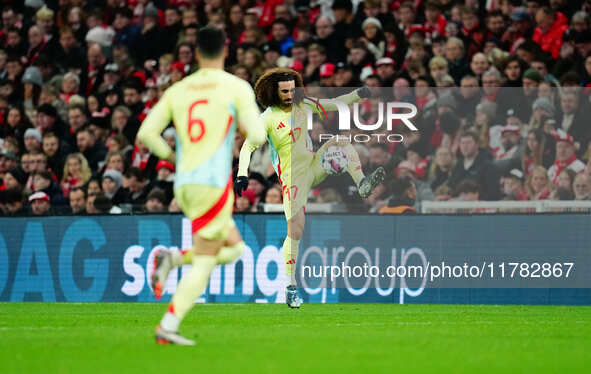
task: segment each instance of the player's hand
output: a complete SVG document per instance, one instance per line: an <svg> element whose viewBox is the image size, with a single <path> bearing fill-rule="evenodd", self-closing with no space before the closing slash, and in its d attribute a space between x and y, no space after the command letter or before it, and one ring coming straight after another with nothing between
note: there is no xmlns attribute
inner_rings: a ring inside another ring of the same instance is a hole
<svg viewBox="0 0 591 374"><path fill-rule="evenodd" d="M242 192L248 188L249 181L247 176L238 176L235 181L234 184L234 191L238 196L242 196Z"/></svg>
<svg viewBox="0 0 591 374"><path fill-rule="evenodd" d="M363 86L357 90L357 93L360 98L367 98L371 97L371 89L367 86Z"/></svg>

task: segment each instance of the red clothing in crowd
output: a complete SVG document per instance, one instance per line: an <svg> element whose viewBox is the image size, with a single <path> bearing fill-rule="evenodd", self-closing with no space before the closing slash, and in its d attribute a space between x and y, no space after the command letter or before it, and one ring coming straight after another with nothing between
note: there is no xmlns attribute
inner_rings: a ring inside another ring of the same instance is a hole
<svg viewBox="0 0 591 374"><path fill-rule="evenodd" d="M447 24L447 20L444 16L440 14L437 20L437 25L430 25L427 21L423 24L422 28L426 38L431 39L435 36L439 35L444 36L446 35L445 30Z"/></svg>
<svg viewBox="0 0 591 374"><path fill-rule="evenodd" d="M585 165L582 161L578 160L574 153L568 160L562 161L556 160L554 164L548 169L548 176L551 180L554 185L558 185L558 177L562 171L566 169L570 169L578 173L584 171Z"/></svg>
<svg viewBox="0 0 591 374"><path fill-rule="evenodd" d="M69 198L69 194L74 187L81 186L83 181L79 178L75 178L71 176L68 176L64 182L62 182L61 186L64 198Z"/></svg>
<svg viewBox="0 0 591 374"><path fill-rule="evenodd" d="M557 11L554 23L545 34L538 26L534 31L532 39L540 46L543 51L551 53L553 58L559 58L563 42L563 34L568 28L568 21L565 15Z"/></svg>

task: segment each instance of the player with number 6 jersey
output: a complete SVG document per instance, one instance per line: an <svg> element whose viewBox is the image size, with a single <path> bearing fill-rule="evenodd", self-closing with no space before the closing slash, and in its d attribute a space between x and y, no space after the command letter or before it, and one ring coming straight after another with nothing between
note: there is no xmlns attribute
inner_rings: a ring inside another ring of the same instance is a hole
<svg viewBox="0 0 591 374"><path fill-rule="evenodd" d="M248 83L224 71L225 47L226 36L222 30L207 26L198 31L198 45L196 53L200 69L168 89L143 122L137 137L159 158L177 163L174 187L175 197L180 208L192 222L193 248L183 253L176 251L159 251L155 257L155 267L152 277L152 287L157 298L162 296L170 270L185 263L192 263L191 271L181 279L167 311L156 329L156 341L161 344L194 345L193 341L184 338L177 332L179 324L205 289L211 272L216 265L232 262L242 255L245 245L232 219L234 196L232 189L232 151L236 129L240 131L250 143L259 145L265 143L265 134L253 91ZM176 129L176 156L161 135L162 131L172 122Z"/></svg>

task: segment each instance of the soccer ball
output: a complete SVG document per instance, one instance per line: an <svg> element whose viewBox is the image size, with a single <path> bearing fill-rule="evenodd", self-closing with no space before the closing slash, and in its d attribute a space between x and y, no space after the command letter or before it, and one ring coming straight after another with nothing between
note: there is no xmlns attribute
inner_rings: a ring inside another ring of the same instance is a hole
<svg viewBox="0 0 591 374"><path fill-rule="evenodd" d="M343 173L347 169L349 161L346 153L343 148L336 146L329 146L323 153L321 156L321 164L324 170L330 175L335 175Z"/></svg>

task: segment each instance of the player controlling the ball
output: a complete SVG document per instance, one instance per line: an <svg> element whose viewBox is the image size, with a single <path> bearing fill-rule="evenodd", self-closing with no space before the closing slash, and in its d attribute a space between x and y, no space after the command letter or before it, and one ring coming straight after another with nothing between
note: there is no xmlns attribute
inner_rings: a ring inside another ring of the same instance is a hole
<svg viewBox="0 0 591 374"><path fill-rule="evenodd" d="M319 111L336 111L337 107L332 100L316 99L306 97L302 94L303 86L301 75L294 70L286 68L276 68L268 71L259 78L254 87L257 100L265 110L261 115L269 144L273 166L280 180L282 187L284 212L287 220L287 233L282 249L285 264L286 282L286 304L292 308L299 308L302 302L297 290L295 273L300 241L304 230L305 218L304 210L310 190L324 180L328 174L321 164L322 155L330 146L340 146L347 155L348 165L346 171L350 174L358 188L359 195L363 198L369 197L375 187L383 181L386 172L381 166L366 177L363 173L358 154L348 140L337 139L333 138L321 146L315 154L312 148L312 142L308 133L305 115L295 116L296 111L301 114L308 110ZM251 154L259 145L246 139L240 151L238 174L234 184L235 191L239 196L248 186L248 170ZM334 99L348 105L371 96L370 89L365 86Z"/></svg>
<svg viewBox="0 0 591 374"><path fill-rule="evenodd" d="M265 143L265 135L254 93L248 83L224 71L225 47L226 36L222 30L208 26L199 30L197 52L200 69L169 88L148 115L138 133L139 138L158 158L171 160L177 164L174 188L175 197L183 212L192 222L193 248L182 254L177 251L160 251L155 257L155 270L151 280L155 295L159 298L170 270L185 263L192 264L191 270L181 280L165 314L156 330L155 336L158 343L163 344L194 345L193 341L178 335L178 326L207 286L211 272L216 265L230 263L240 257L244 250L245 244L232 219L234 195L232 191L232 152L235 134L237 129L248 139L249 144L258 145ZM176 156L160 134L172 120L176 128Z"/></svg>

